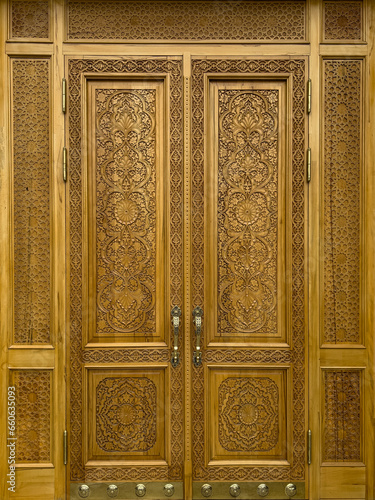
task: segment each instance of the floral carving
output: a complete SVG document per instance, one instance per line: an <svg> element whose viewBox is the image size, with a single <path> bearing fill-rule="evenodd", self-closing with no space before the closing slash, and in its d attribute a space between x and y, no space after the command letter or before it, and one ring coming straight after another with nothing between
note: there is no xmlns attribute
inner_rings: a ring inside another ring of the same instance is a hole
<svg viewBox="0 0 375 500"><path fill-rule="evenodd" d="M276 330L276 302L277 288L276 281L277 265L276 261L277 249L277 198L278 104L278 90L262 90L247 92L222 89L219 93L219 166L218 181L219 189L218 212L218 256L219 332L224 334L230 332L267 332Z"/></svg>
<svg viewBox="0 0 375 500"><path fill-rule="evenodd" d="M156 413L157 409L156 392L156 386L151 380L145 377L132 378L124 377L110 377L100 381L96 389L96 439L99 447L106 452L131 452L146 451L152 448L156 441Z"/></svg>
<svg viewBox="0 0 375 500"><path fill-rule="evenodd" d="M239 378L228 378L219 385L219 442L227 451L236 451L259 452L268 451L276 446L279 436L279 391L275 381L265 377L243 377Z"/></svg>
<svg viewBox="0 0 375 500"><path fill-rule="evenodd" d="M140 331L150 334L155 331L155 281L156 277L155 260L155 188L155 91L151 89L127 91L96 89L96 98L97 206L96 214L97 226L97 324L99 333L126 332Z"/></svg>

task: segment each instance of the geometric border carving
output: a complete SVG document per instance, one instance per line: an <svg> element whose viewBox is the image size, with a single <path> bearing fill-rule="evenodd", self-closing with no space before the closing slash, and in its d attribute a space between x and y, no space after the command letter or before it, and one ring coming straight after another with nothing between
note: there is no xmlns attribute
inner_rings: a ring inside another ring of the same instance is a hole
<svg viewBox="0 0 375 500"><path fill-rule="evenodd" d="M305 470L305 367L304 266L305 230L304 226L305 208L304 200L305 178L305 59L276 59L272 60L262 59L247 60L243 59L197 59L192 61L192 209L193 240L192 250L192 303L204 306L204 287L202 279L204 275L204 140L205 123L204 104L205 100L204 89L205 74L243 74L256 76L258 73L292 75L292 161L292 333L293 392L292 396L293 406L293 431L290 445L292 450L291 465L274 467L222 466L205 466L205 419L207 418L204 405L205 398L204 389L205 384L203 367L193 368L192 378L193 396L193 479L201 481L228 480L304 480Z"/></svg>

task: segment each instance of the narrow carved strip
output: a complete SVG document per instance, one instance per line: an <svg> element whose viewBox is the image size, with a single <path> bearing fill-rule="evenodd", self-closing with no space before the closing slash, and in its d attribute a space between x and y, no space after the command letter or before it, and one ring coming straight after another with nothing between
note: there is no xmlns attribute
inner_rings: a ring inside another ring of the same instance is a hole
<svg viewBox="0 0 375 500"><path fill-rule="evenodd" d="M50 99L50 61L46 59L13 59L12 64L12 74L13 98L12 102L13 134L14 215L14 342L21 344L44 344L50 342L50 197L50 113L49 109Z"/></svg>
<svg viewBox="0 0 375 500"><path fill-rule="evenodd" d="M360 234L361 198L360 194L361 164L361 119L362 115L361 102L362 84L361 80L362 64L361 60L325 60L324 65L324 342L329 343L360 343Z"/></svg>
<svg viewBox="0 0 375 500"><path fill-rule="evenodd" d="M303 41L305 37L305 1L244 1L234 0L230 2L221 0L213 2L205 1L176 0L171 2L148 0L137 1L133 0L121 1L78 1L70 0L68 7L68 39L177 40L262 40L269 41L284 40Z"/></svg>
<svg viewBox="0 0 375 500"><path fill-rule="evenodd" d="M324 437L323 441L324 445L323 460L331 462L342 462L361 461L362 457L361 446L362 429L361 428L361 371L326 371L324 375L324 392L325 396L324 405Z"/></svg>
<svg viewBox="0 0 375 500"><path fill-rule="evenodd" d="M363 3L361 0L357 1L324 1L324 39L327 41L343 41L362 40L362 15Z"/></svg>
<svg viewBox="0 0 375 500"><path fill-rule="evenodd" d="M50 453L51 437L51 371L27 370L16 370L13 376L13 384L15 387L16 397L16 463L36 463L51 462L51 457Z"/></svg>
<svg viewBox="0 0 375 500"><path fill-rule="evenodd" d="M12 0L10 5L11 27L11 38L16 38L49 39L49 4L48 0L40 0L34 1Z"/></svg>

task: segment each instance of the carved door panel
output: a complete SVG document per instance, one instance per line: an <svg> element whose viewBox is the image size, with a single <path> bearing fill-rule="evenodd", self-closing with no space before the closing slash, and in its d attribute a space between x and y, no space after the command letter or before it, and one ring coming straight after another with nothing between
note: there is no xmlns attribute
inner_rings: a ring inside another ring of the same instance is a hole
<svg viewBox="0 0 375 500"><path fill-rule="evenodd" d="M112 60L72 59L68 61L69 83L70 261L70 438L69 477L71 498L78 498L89 488L90 498L105 498L109 482L115 483L121 498L134 495L137 484L146 482L148 498L161 495L165 484L173 480L176 494L182 496L183 405L182 396L183 378L181 364L173 368L170 363L171 327L171 308L182 305L182 226L181 213L182 193L181 60Z"/></svg>
<svg viewBox="0 0 375 500"><path fill-rule="evenodd" d="M258 498L257 487L266 482L270 498L286 498L285 488L292 482L297 489L295 498L305 498L306 431L305 300L305 116L305 59L292 60L236 60L198 59L193 61L192 75L193 142L192 146L193 238L192 254L193 306L203 307L203 343L202 362L193 368L193 464L194 498L200 498L212 486L212 498L231 498L241 491L245 498Z"/></svg>

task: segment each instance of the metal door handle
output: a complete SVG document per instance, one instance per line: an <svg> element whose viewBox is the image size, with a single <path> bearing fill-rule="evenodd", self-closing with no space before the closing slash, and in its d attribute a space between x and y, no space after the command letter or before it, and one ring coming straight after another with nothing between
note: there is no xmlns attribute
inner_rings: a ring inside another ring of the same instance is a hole
<svg viewBox="0 0 375 500"><path fill-rule="evenodd" d="M179 329L181 313L181 309L177 306L174 306L171 312L173 329L174 331L174 344L172 356L171 361L172 366L175 367L179 364L178 340L179 334Z"/></svg>
<svg viewBox="0 0 375 500"><path fill-rule="evenodd" d="M193 362L196 367L200 366L202 363L202 356L200 343L201 341L201 334L203 310L197 305L193 311L193 323L195 324L196 342L196 349L193 355Z"/></svg>

